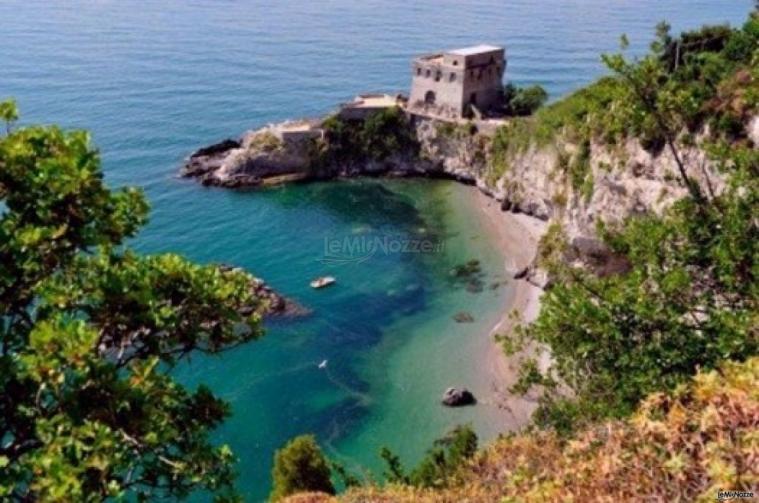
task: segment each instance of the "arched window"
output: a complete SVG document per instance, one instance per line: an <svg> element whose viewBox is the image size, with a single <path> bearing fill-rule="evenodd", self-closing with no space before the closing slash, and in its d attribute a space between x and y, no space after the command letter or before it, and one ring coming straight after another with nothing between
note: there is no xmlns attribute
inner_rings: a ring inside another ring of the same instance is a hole
<svg viewBox="0 0 759 503"><path fill-rule="evenodd" d="M442 76L442 72L438 71L436 72L435 81L440 81L440 80Z"/></svg>
<svg viewBox="0 0 759 503"><path fill-rule="evenodd" d="M450 82L454 82L456 79L456 74L454 73L450 73L450 77L449 78Z"/></svg>
<svg viewBox="0 0 759 503"><path fill-rule="evenodd" d="M422 73L422 69L421 68L417 68L417 71L416 73L419 77Z"/></svg>
<svg viewBox="0 0 759 503"><path fill-rule="evenodd" d="M458 66L458 60L453 60L453 66Z"/></svg>
<svg viewBox="0 0 759 503"><path fill-rule="evenodd" d="M435 103L436 97L435 93L434 92L430 90L425 93L425 98L424 100L426 104L431 105Z"/></svg>
<svg viewBox="0 0 759 503"><path fill-rule="evenodd" d="M431 76L431 72L428 68L426 71L426 77L430 77Z"/></svg>

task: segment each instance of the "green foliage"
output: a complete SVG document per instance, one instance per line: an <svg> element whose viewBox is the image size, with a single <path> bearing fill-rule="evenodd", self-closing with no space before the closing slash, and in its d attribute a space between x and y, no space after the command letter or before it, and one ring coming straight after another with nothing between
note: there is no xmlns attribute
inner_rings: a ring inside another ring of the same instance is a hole
<svg viewBox="0 0 759 503"><path fill-rule="evenodd" d="M469 426L457 426L443 438L436 440L433 446L417 466L408 475L404 470L399 458L388 449L384 447L379 454L386 463L387 469L383 474L388 482L395 483L408 484L419 487L444 487L467 460L472 458L477 451L477 436Z"/></svg>
<svg viewBox="0 0 759 503"><path fill-rule="evenodd" d="M613 73L566 97L540 109L530 117L516 117L498 131L492 145L492 180L497 179L506 172L513 158L533 145L541 147L553 144L559 152L563 142L580 142L590 140L612 145L628 137L638 138L645 148L658 153L663 147L674 148L680 135L685 131L696 131L706 123L712 125L712 135L738 141L746 137L745 126L759 103L759 17L753 14L741 29L732 29L725 26L707 27L672 38L667 23L657 25L657 35L650 54L640 60L628 61L621 54L604 56L604 60ZM513 87L506 90L507 99L515 93ZM686 173L679 173L684 181L689 179Z"/></svg>
<svg viewBox="0 0 759 503"><path fill-rule="evenodd" d="M497 129L491 145L491 155L492 163L490 177L490 181L494 182L500 177L507 172L511 163L517 155L525 151L531 144L535 136L535 128L536 122L530 118L518 118L511 121Z"/></svg>
<svg viewBox="0 0 759 503"><path fill-rule="evenodd" d="M581 142L577 153L569 166L569 174L570 182L574 190L578 192L581 192L588 178L592 176L590 162L591 149L589 140L585 140Z"/></svg>
<svg viewBox="0 0 759 503"><path fill-rule="evenodd" d="M441 121L436 124L436 131L441 136L457 138L464 138L472 136L478 132L476 124L472 122L468 122L461 124Z"/></svg>
<svg viewBox="0 0 759 503"><path fill-rule="evenodd" d="M200 488L220 496L232 495L234 457L227 446L213 446L208 435L229 413L229 407L204 387L189 391L170 377L171 366L194 351L214 353L260 336L258 315L241 316L241 308L252 303L248 275L194 265L175 255L142 257L126 249L125 244L146 220L148 208L142 193L134 189L111 191L104 184L98 155L85 132L66 132L54 127L23 127L0 139L0 197L4 209L0 222L0 376L4 397L0 402L0 499L48 501L99 501L105 498L181 498Z"/></svg>
<svg viewBox="0 0 759 503"><path fill-rule="evenodd" d="M548 100L548 95L544 88L538 85L522 88L518 87L509 82L503 89L503 99L505 111L508 115L517 116L526 116L534 113Z"/></svg>
<svg viewBox="0 0 759 503"><path fill-rule="evenodd" d="M566 234L560 222L554 220L548 227L538 243L536 261L538 266L545 269L552 270L557 265L561 264L568 246Z"/></svg>
<svg viewBox="0 0 759 503"><path fill-rule="evenodd" d="M19 114L17 106L15 100L10 99L8 100L0 101L0 119L6 123L6 133L10 135L12 124L19 119Z"/></svg>
<svg viewBox="0 0 759 503"><path fill-rule="evenodd" d="M273 487L269 501L276 502L294 493L312 491L334 494L335 490L330 478L330 465L317 444L313 435L302 435L293 439L275 453L274 466L272 471Z"/></svg>
<svg viewBox="0 0 759 503"><path fill-rule="evenodd" d="M536 125L535 129L536 141L539 145L543 145L553 140L560 134L567 136L568 140L579 141L588 138L597 138L606 142L612 142L621 136L624 128L610 111L620 96L620 84L615 78L605 77L540 110L536 115Z"/></svg>
<svg viewBox="0 0 759 503"><path fill-rule="evenodd" d="M759 156L755 150L724 146L714 152L727 170L732 170L729 188L707 204L690 197L679 202L662 218L650 215L630 219L620 231L604 231L604 237L613 252L627 257L632 268L628 273L602 277L564 265L556 256L555 237L551 229L541 252L541 260L549 261L558 282L544 295L541 312L535 323L527 329L533 339L550 346L555 363L550 375L573 388L575 398L569 400L556 395L548 398L538 419L553 426L562 427L580 420L627 415L643 396L654 391L673 388L701 368L714 368L725 360L740 360L757 353L756 311L759 294L756 265L759 252L759 231L754 220L759 200L759 183L756 174Z"/></svg>
<svg viewBox="0 0 759 503"><path fill-rule="evenodd" d="M382 161L393 155L409 155L416 156L419 148L413 131L404 113L397 107L393 107L372 114L365 121L345 121L337 116L332 116L324 121L323 126L326 134L327 144L318 163L333 163L360 162L368 160Z"/></svg>
<svg viewBox="0 0 759 503"><path fill-rule="evenodd" d="M385 462L386 468L382 474L386 481L390 483L402 483L406 484L410 483L410 477L406 473L399 456L395 454L386 447L382 447L380 451L380 458Z"/></svg>

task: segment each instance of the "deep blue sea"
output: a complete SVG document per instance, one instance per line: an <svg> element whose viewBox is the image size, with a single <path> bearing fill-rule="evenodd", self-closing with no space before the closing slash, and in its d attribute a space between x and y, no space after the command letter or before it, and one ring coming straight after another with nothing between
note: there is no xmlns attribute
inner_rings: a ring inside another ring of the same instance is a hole
<svg viewBox="0 0 759 503"><path fill-rule="evenodd" d="M468 189L448 182L366 180L241 192L208 189L175 177L183 158L198 147L269 122L324 114L361 91L405 91L410 81L410 59L418 53L482 43L506 45L508 61L507 78L519 84L541 83L555 99L604 73L598 54L616 50L621 33L629 35L633 53L644 50L658 21L666 18L677 31L707 23L742 22L753 3L749 0L469 0L329 0L321 1L143 0L0 0L0 97L16 97L25 123L59 123L68 128L88 128L101 151L107 180L112 186L137 185L145 189L153 208L150 224L132 245L146 253L175 251L201 262L227 262L247 268L315 312L306 318L271 322L265 339L216 358L197 357L174 372L189 386L204 382L233 404L234 415L214 436L230 444L239 458L240 487L249 501L261 500L268 494L272 452L294 434L315 433L330 455L355 469L376 469L379 446L389 445L411 465L434 439L459 422L471 422L485 441L495 435L499 412L486 404L461 411L444 410L437 403L441 390L453 383L478 389L488 386L477 371L477 357L490 342L481 338L509 298L509 286L489 287L504 280L503 257L489 236ZM397 241L427 240L441 245L428 253L378 252L358 260L335 264L322 261L331 241L365 243L379 237ZM450 268L469 259L481 260L483 289L477 292L450 278ZM318 292L307 287L310 278L329 273L339 278L336 287ZM471 312L476 322L458 325L451 318L458 310Z"/></svg>

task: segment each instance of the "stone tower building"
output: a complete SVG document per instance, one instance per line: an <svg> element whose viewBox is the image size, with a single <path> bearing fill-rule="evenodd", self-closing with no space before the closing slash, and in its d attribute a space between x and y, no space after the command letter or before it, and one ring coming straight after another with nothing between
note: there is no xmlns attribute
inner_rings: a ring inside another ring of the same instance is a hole
<svg viewBox="0 0 759 503"><path fill-rule="evenodd" d="M412 66L413 76L408 108L412 112L443 118L456 119L486 112L500 104L502 93L502 80L506 65L504 48L486 45L472 47L422 56L415 59Z"/></svg>

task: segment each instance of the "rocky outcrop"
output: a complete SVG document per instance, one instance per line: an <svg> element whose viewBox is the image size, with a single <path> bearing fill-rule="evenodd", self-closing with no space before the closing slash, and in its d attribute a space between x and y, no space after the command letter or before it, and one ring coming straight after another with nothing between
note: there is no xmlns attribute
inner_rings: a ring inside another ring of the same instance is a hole
<svg viewBox="0 0 759 503"><path fill-rule="evenodd" d="M244 316L257 312L263 316L304 316L310 314L311 311L298 303L279 294L266 284L262 279L251 277L249 285L253 298L258 301L254 304L244 306L239 310L240 314ZM242 271L242 269L225 264L220 264L219 269L224 272L227 271Z"/></svg>
<svg viewBox="0 0 759 503"><path fill-rule="evenodd" d="M309 145L308 141L283 141L276 134L276 126L268 126L259 130L246 132L239 140L228 139L197 151L190 156L181 171L181 176L195 178L205 185L212 185L233 188L259 185L268 179L281 176L306 175L310 164Z"/></svg>
<svg viewBox="0 0 759 503"><path fill-rule="evenodd" d="M444 393L442 399L442 404L451 407L458 407L476 404L476 400L473 394L465 388L461 388L449 387Z"/></svg>
<svg viewBox="0 0 759 503"><path fill-rule="evenodd" d="M381 160L366 159L315 165L316 152L332 149L327 139L284 141L278 137L278 125L273 125L247 133L238 140L228 140L197 151L188 160L182 171L184 176L198 178L202 183L230 187L253 186L272 181L366 175L446 177L475 185L482 191L499 201L504 211L521 212L542 220L552 220L561 224L576 256L592 260L601 273L624 269L625 264L609 259L608 253L595 238L598 221L613 225L632 215L650 212L659 213L686 194L686 188L680 183L675 159L667 148L657 152L647 151L635 138L614 146L597 143L578 145L559 136L547 145L532 145L512 154L502 174L495 176L492 144L495 127L489 123L474 123L453 124L412 115L408 120L418 147L413 151L399 151ZM680 154L689 167L689 175L706 190L718 193L724 188L724 176L711 165L697 135L691 146L680 147ZM759 118L754 117L746 126L750 141L759 139ZM546 285L548 281L533 270L522 276L536 284ZM581 185L570 167L582 162Z"/></svg>

